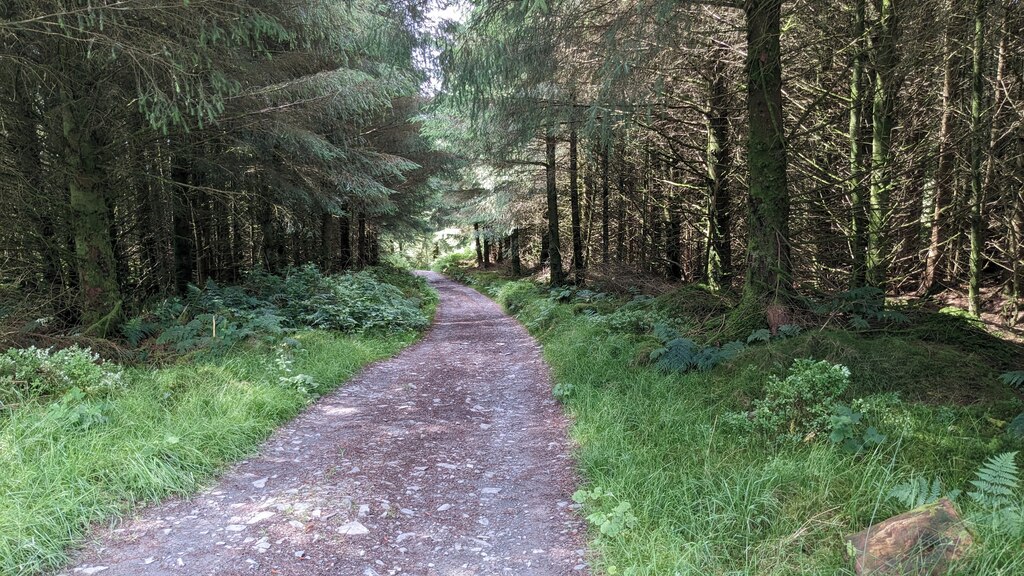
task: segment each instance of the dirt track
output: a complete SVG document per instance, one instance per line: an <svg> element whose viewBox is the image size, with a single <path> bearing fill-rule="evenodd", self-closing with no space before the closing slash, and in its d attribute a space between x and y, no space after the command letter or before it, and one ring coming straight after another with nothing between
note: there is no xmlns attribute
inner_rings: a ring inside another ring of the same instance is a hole
<svg viewBox="0 0 1024 576"><path fill-rule="evenodd" d="M65 573L113 575L224 575L245 574L361 576L387 575L460 576L501 574L541 576L585 573L583 524L572 509L570 496L575 484L566 433L567 422L550 393L549 375L536 343L522 327L481 294L431 273L424 273L441 295L436 324L425 338L393 359L371 366L276 433L254 457L230 469L211 488L187 500L175 500L144 509L114 529L99 530Z"/></svg>

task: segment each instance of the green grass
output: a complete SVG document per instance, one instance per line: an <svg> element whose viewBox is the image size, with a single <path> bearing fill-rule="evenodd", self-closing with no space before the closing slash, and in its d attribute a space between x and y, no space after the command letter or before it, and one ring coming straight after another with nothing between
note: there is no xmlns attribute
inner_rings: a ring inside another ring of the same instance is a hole
<svg viewBox="0 0 1024 576"><path fill-rule="evenodd" d="M65 551L79 540L91 524L117 516L137 504L192 493L210 482L213 475L227 464L250 454L280 424L293 417L312 400L308 394L280 383L275 349L264 345L238 346L222 358L174 365L159 369L137 368L126 370L127 388L108 400L102 411L108 422L86 428L72 421L60 403L29 405L12 411L0 424L0 574L27 574L58 566L66 560ZM293 372L310 375L323 393L341 384L367 363L392 355L413 340L416 334L349 336L311 330L297 335L303 349L294 356Z"/></svg>
<svg viewBox="0 0 1024 576"><path fill-rule="evenodd" d="M579 445L578 460L587 488L599 487L615 495L586 505L584 513L607 512L626 500L637 518L636 526L613 537L591 530L592 559L598 573L660 576L717 574L728 575L853 574L842 537L904 510L886 494L896 484L915 474L940 475L946 486L962 488L985 457L1022 447L1001 429L1024 405L999 385L987 349L978 351L937 338L923 339L911 333L860 335L840 330L806 332L797 337L749 347L742 355L708 373L664 374L642 363L650 337L616 332L586 314L586 307L553 303L542 290L530 291L521 285L504 288L501 279L474 276L474 284L513 304L519 318L542 342L557 385L572 387L563 400L574 421L572 433ZM771 373L783 374L793 358L826 359L847 365L853 374L847 400L863 399L865 416L889 438L876 450L855 457L824 439L808 441L782 440L737 428L726 415L747 411ZM977 542L970 558L953 571L959 574L1024 574L1024 541L973 526ZM679 302L684 313L703 313L706 317L681 319L680 325L707 325L714 310L725 313L718 301L707 305ZM667 311L674 297L661 297L651 305Z"/></svg>

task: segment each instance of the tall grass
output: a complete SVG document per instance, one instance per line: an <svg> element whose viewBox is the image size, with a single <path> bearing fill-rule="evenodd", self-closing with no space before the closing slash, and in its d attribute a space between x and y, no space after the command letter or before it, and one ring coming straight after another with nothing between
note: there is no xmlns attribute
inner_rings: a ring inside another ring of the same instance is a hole
<svg viewBox="0 0 1024 576"><path fill-rule="evenodd" d="M629 502L638 522L612 538L592 530L592 559L598 573L659 576L719 574L726 575L853 574L843 537L904 510L886 495L893 486L915 473L942 476L946 486L961 487L985 457L1020 446L1003 433L1000 424L1023 407L993 391L973 406L900 399L930 400L924 388L952 385L956 378L995 378L983 364L933 343L911 340L862 338L840 330L830 335L810 333L779 343L752 347L722 368L683 375L662 373L644 363L644 337L615 332L571 304L556 304L539 292L510 287L500 292L489 277L478 281L509 301L521 320L542 342L560 393L575 422L572 433L579 446L578 459L587 488L599 487L615 495L586 503L584 513L608 512L621 502ZM731 427L725 415L748 410L750 399L759 396L769 373L783 371L795 356L845 361L853 371L852 394L874 400L878 408L868 416L889 438L875 451L853 456L822 438L810 441L781 440ZM953 572L961 574L1024 574L1024 549L1020 538L993 534L975 525L977 543L970 558ZM942 393L936 397L943 402L959 395ZM960 385L991 386L988 380Z"/></svg>
<svg viewBox="0 0 1024 576"><path fill-rule="evenodd" d="M138 368L125 371L128 387L100 408L108 421L87 428L68 419L60 402L17 408L0 422L0 574L30 574L65 562L65 550L79 540L91 524L111 518L137 504L195 491L210 481L213 474L227 464L251 453L278 425L297 414L310 400L310 395L281 383L274 349L266 346L240 346L220 359L156 369ZM292 371L312 376L322 392L334 388L368 363L392 355L415 338L415 334L350 336L314 331L298 334L304 352L295 356Z"/></svg>

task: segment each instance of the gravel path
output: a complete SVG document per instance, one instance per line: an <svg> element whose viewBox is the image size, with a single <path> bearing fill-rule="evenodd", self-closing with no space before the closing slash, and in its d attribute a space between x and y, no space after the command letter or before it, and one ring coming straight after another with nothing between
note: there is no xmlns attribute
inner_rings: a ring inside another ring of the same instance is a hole
<svg viewBox="0 0 1024 576"><path fill-rule="evenodd" d="M365 576L404 574L430 576L511 575L543 576L586 573L583 526L569 498L575 484L564 415L550 393L549 376L537 344L520 325L481 294L432 273L423 273L442 296L435 325L426 337L394 358L372 366L275 433L256 456L229 469L213 487L186 500L173 500L148 508L114 528L98 531L64 575L231 575L235 574Z"/></svg>

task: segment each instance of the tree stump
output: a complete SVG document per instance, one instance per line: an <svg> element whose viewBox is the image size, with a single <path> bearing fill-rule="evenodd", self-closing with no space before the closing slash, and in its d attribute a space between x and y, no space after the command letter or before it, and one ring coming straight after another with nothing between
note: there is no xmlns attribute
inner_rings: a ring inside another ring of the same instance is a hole
<svg viewBox="0 0 1024 576"><path fill-rule="evenodd" d="M951 561L962 558L973 541L951 502L947 498L888 519L865 530L847 537L851 552L854 556L856 574L860 576L937 576L945 573Z"/></svg>

